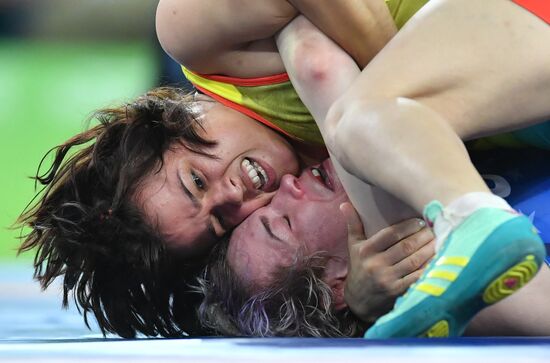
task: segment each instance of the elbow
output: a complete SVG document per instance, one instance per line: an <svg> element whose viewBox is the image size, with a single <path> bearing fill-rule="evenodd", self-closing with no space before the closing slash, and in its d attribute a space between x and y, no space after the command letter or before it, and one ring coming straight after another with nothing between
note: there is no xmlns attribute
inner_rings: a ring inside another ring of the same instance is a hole
<svg viewBox="0 0 550 363"><path fill-rule="evenodd" d="M292 67L295 71L295 78L301 84L306 87L317 89L329 87L336 82L337 72L334 71L339 67L339 54L326 49L319 45L313 40L305 40L296 46L292 59Z"/></svg>
<svg viewBox="0 0 550 363"><path fill-rule="evenodd" d="M155 25L157 38L163 50L178 63L187 65L191 61L190 56L194 55L190 51L187 38L188 22L185 18L185 13L182 12L182 2L178 0L160 0L156 10Z"/></svg>
<svg viewBox="0 0 550 363"><path fill-rule="evenodd" d="M176 44L175 33L172 27L173 23L172 17L177 11L172 1L168 0L160 0L157 7L155 22L156 33L158 41L165 52L175 59L174 53L177 53Z"/></svg>

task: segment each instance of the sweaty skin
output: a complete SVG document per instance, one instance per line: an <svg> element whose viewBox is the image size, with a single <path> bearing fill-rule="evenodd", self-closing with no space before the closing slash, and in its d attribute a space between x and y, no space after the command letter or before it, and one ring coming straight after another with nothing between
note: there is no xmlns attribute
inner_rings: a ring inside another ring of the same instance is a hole
<svg viewBox="0 0 550 363"><path fill-rule="evenodd" d="M223 235L243 220L251 213L269 202L283 175L296 173L299 169L297 158L288 142L280 135L250 118L201 95L198 108L201 114L202 136L218 143L212 148L207 150L213 157L194 152L180 144L175 144L165 152L161 169L155 170L141 182L136 198L138 203L142 205L150 222L156 226L171 248L188 254L198 254L205 251ZM248 160L260 166L267 177L260 182L252 178L259 179L257 168L250 173L246 164ZM234 137L226 137L230 133L234 133Z"/></svg>

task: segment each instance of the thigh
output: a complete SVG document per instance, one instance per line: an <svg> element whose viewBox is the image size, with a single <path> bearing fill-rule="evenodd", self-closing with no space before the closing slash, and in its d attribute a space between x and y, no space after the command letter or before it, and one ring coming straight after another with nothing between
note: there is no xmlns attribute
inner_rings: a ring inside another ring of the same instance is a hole
<svg viewBox="0 0 550 363"><path fill-rule="evenodd" d="M547 63L550 58L550 26L541 19L509 0L432 0L415 15L397 35L365 69L357 81L344 96L348 102L355 100L360 102L381 98L407 97L416 100L438 112L449 121L457 133L464 139L479 137L527 126L550 118L550 68Z"/></svg>
<svg viewBox="0 0 550 363"><path fill-rule="evenodd" d="M382 189L367 183L346 171L340 164L336 158L331 157L334 166L350 200L360 216L363 223L364 232L367 238L371 237L377 232L389 226L409 218L419 217L419 214L403 202Z"/></svg>

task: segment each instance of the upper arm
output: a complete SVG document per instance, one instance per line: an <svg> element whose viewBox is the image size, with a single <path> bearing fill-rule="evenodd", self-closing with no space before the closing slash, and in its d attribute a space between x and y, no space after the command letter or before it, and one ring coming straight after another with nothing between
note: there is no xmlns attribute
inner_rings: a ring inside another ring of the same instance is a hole
<svg viewBox="0 0 550 363"><path fill-rule="evenodd" d="M160 0L157 10L156 19L156 28L159 41L165 51L179 63L194 71L202 73L222 73L226 69L232 69L231 63L240 61L248 52L260 54L258 59L262 59L262 49L256 51L256 43L262 44L261 40L271 37L295 16L296 12L292 6L285 1L261 0Z"/></svg>

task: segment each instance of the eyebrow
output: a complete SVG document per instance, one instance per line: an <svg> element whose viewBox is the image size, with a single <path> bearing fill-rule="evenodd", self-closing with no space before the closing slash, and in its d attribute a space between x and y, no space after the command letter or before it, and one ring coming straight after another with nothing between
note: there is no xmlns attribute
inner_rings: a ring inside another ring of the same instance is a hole
<svg viewBox="0 0 550 363"><path fill-rule="evenodd" d="M270 237L278 241L282 242L284 241L274 234L273 233L271 229L268 221L266 217L265 216L261 216L260 219L261 222L267 232Z"/></svg>

